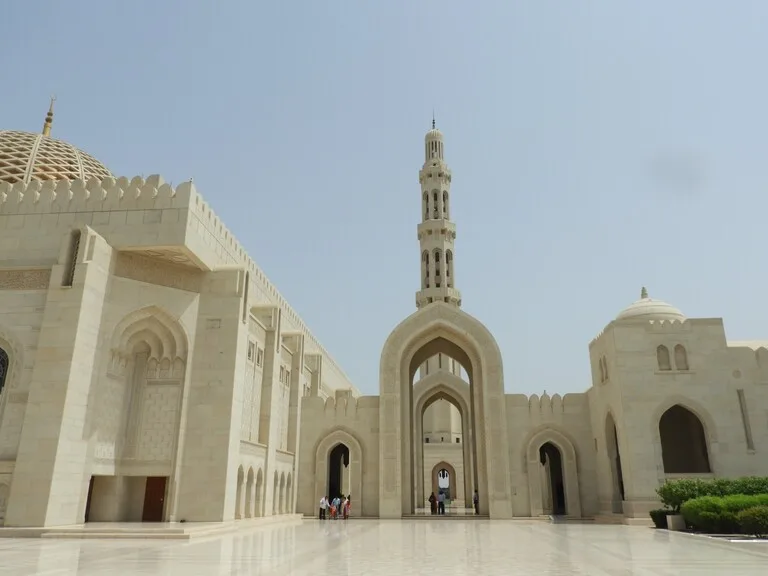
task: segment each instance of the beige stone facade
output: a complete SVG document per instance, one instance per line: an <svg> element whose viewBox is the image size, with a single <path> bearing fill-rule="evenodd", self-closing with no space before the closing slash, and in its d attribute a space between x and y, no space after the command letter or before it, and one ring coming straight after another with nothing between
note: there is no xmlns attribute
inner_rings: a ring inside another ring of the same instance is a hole
<svg viewBox="0 0 768 576"><path fill-rule="evenodd" d="M727 343L722 319L692 319L646 294L618 315L589 346L593 380L587 392L562 396L506 394L500 349L483 324L463 311L454 273L456 230L450 215L450 171L445 163L443 135L433 127L425 138L425 161L419 175L423 205L418 234L422 266L416 311L394 328L381 353L379 396L362 396L189 181L174 187L158 177L115 178L93 158L44 135L0 132L0 522L7 526L59 526L91 521L219 521L299 512L315 516L321 495L350 494L355 515L395 518L423 512L431 493L445 491L450 512L470 510L477 489L479 514L497 518L542 515L644 517L657 503L653 490L667 478L768 474L768 343Z"/></svg>

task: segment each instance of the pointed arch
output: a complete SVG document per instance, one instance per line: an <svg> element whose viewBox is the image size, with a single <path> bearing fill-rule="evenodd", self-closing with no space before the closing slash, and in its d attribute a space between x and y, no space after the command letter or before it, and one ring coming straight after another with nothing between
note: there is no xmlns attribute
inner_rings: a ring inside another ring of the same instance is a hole
<svg viewBox="0 0 768 576"><path fill-rule="evenodd" d="M162 309L156 306L148 306L128 314L116 325L111 342L111 347L113 351L123 356L131 354L138 343L143 342L149 346L150 352L150 357L159 360L167 357L172 363L177 359L185 361L187 357L188 343L188 338L180 323Z"/></svg>
<svg viewBox="0 0 768 576"><path fill-rule="evenodd" d="M259 467L256 474L255 487L255 506L254 517L260 517L264 516L263 504L264 500L264 488L265 490L264 475L262 469Z"/></svg>
<svg viewBox="0 0 768 576"><path fill-rule="evenodd" d="M446 219L450 219L449 204L449 194L447 190L445 190L444 189L442 199L443 197L443 218Z"/></svg>
<svg viewBox="0 0 768 576"><path fill-rule="evenodd" d="M665 474L708 474L712 472L710 461L708 442L704 424L694 411L682 404L677 403L664 411L658 421L658 431L661 450L662 463Z"/></svg>
<svg viewBox="0 0 768 576"><path fill-rule="evenodd" d="M0 326L0 419L2 416L2 410L4 403L2 400L4 396L3 392L16 386L20 374L20 370L23 365L21 354L22 350L21 346L17 345L17 341L11 333Z"/></svg>
<svg viewBox="0 0 768 576"><path fill-rule="evenodd" d="M243 502L244 480L244 471L242 465L238 467L236 478L236 491L235 508L234 519L241 519L243 516Z"/></svg>
<svg viewBox="0 0 768 576"><path fill-rule="evenodd" d="M254 472L252 467L249 467L246 479L245 496L245 511L244 518L250 518L254 517L253 510L253 501L254 479Z"/></svg>
<svg viewBox="0 0 768 576"><path fill-rule="evenodd" d="M674 348L675 368L680 371L685 371L689 370L688 357L686 349L682 344L677 344Z"/></svg>
<svg viewBox="0 0 768 576"><path fill-rule="evenodd" d="M657 358L658 370L663 371L667 371L671 370L670 354L668 348L664 345L659 345L656 350Z"/></svg>
<svg viewBox="0 0 768 576"><path fill-rule="evenodd" d="M423 195L423 199L424 219L425 221L429 219L429 195L427 191L424 191Z"/></svg>
<svg viewBox="0 0 768 576"><path fill-rule="evenodd" d="M419 366L428 358L442 351L463 365L469 380L471 393L472 447L477 475L476 487L480 494L480 512L495 518L512 517L509 457L506 447L507 427L501 355L497 343L485 326L476 319L454 306L441 302L436 302L420 309L402 322L392 331L383 348L380 367L379 438L380 445L379 516L385 518L401 517L415 511L414 485L413 410L413 377Z"/></svg>
<svg viewBox="0 0 768 576"><path fill-rule="evenodd" d="M532 517L540 516L544 512L542 488L538 469L540 465L540 449L546 444L552 444L559 452L561 457L566 509L566 514L571 517L581 517L580 490L578 472L577 454L573 442L565 432L550 426L547 426L531 433L525 450L526 460L525 467L528 477Z"/></svg>
<svg viewBox="0 0 768 576"><path fill-rule="evenodd" d="M338 427L329 431L326 435L319 440L315 448L315 476L314 480L315 486L315 502L319 501L322 496L334 496L328 493L329 459L332 450L341 443L349 449L349 466L350 488L349 493L360 508L362 516L368 511L363 510L363 485L362 481L364 456L361 442L352 431L342 427Z"/></svg>

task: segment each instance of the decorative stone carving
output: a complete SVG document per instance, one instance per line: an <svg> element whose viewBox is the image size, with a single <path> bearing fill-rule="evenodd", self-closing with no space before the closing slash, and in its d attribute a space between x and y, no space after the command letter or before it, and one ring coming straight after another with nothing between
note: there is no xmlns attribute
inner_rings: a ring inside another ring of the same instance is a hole
<svg viewBox="0 0 768 576"><path fill-rule="evenodd" d="M0 290L45 290L49 287L51 269L7 269L5 270L0 270Z"/></svg>
<svg viewBox="0 0 768 576"><path fill-rule="evenodd" d="M138 254L120 253L115 268L115 276L192 292L200 292L203 274L198 270L164 261L159 261Z"/></svg>

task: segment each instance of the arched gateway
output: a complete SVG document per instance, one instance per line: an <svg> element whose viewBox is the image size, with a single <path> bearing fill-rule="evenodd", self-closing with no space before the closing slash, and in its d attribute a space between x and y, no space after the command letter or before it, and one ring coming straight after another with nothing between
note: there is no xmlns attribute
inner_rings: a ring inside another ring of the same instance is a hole
<svg viewBox="0 0 768 576"><path fill-rule="evenodd" d="M416 460L414 436L414 413L413 380L417 369L426 359L440 353L455 359L464 367L470 383L471 447L481 514L496 518L512 518L509 455L507 451L507 427L501 355L494 338L483 324L454 305L434 301L415 312L394 329L384 345L380 368L380 472L379 515L384 518L394 518L415 513Z"/></svg>

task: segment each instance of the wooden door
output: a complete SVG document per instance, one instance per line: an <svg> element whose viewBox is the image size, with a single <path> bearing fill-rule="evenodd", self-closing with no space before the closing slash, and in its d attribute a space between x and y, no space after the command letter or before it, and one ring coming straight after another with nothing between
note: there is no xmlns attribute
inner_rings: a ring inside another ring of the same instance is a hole
<svg viewBox="0 0 768 576"><path fill-rule="evenodd" d="M167 477L147 477L146 482L142 521L147 522L163 522L164 503Z"/></svg>

